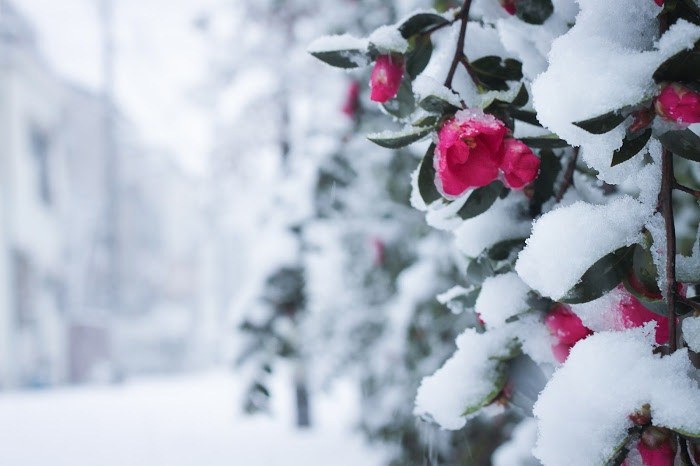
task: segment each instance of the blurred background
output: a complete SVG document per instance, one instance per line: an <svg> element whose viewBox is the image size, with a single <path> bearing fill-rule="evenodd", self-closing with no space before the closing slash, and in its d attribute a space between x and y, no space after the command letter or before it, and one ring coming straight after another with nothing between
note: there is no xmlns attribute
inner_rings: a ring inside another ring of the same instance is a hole
<svg viewBox="0 0 700 466"><path fill-rule="evenodd" d="M380 25L392 23L417 8L449 9L459 2L418 0L0 0L0 465L200 465L489 464L491 452L507 436L514 420L504 416L454 433L440 432L412 417L413 396L422 377L433 372L454 349L454 336L474 318L442 305L434 298L458 282L459 259L441 232L427 227L421 213L410 207L410 176L427 146L391 152L371 145L363 134L386 127L386 114L404 109L368 105L368 70L346 73L326 67L306 53L307 44L320 35L345 32L364 37Z"/></svg>

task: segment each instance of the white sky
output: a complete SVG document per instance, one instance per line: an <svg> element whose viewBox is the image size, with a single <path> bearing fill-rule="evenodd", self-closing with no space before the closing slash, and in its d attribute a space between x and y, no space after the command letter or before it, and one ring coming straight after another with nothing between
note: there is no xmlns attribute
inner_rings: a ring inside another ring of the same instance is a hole
<svg viewBox="0 0 700 466"><path fill-rule="evenodd" d="M115 94L121 109L140 131L141 138L147 142L170 150L189 171L201 172L206 164L206 154L211 143L207 113L196 104L192 97L203 80L207 64L207 51L204 40L193 26L193 19L210 6L221 2L216 0L113 0L116 59ZM25 14L34 25L41 49L52 68L62 75L93 90L99 90L102 82L101 57L101 36L99 16L99 0L13 0L14 4Z"/></svg>

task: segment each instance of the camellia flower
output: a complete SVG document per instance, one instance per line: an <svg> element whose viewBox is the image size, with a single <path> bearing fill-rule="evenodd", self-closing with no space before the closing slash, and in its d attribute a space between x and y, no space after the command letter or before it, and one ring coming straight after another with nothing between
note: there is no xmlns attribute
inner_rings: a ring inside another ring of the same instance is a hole
<svg viewBox="0 0 700 466"><path fill-rule="evenodd" d="M694 91L682 85L675 83L664 85L656 99L655 104L656 112L665 119L679 123L686 124L696 123L700 122L700 93Z"/></svg>
<svg viewBox="0 0 700 466"><path fill-rule="evenodd" d="M509 188L520 189L534 180L537 176L540 165L540 158L536 156L528 146L522 142L516 139L507 139L503 141L502 151L503 153L500 168L503 171L506 184Z"/></svg>
<svg viewBox="0 0 700 466"><path fill-rule="evenodd" d="M342 112L349 117L354 117L357 111L359 104L358 100L360 91L360 84L356 81L352 81L348 88L346 100L342 108Z"/></svg>
<svg viewBox="0 0 700 466"><path fill-rule="evenodd" d="M585 338L593 333L590 329L584 326L580 318L567 306L562 304L555 305L545 318L545 323L551 334L556 338L557 343L552 346L552 350L555 357L558 361L563 363L567 358L572 347L579 341Z"/></svg>
<svg viewBox="0 0 700 466"><path fill-rule="evenodd" d="M396 96L402 80L404 72L404 64L403 57L399 56L385 55L380 55L376 60L371 74L370 81L371 92L370 99L376 102L383 103Z"/></svg>
<svg viewBox="0 0 700 466"><path fill-rule="evenodd" d="M655 0L655 3L659 6L664 6L664 0Z"/></svg>
<svg viewBox="0 0 700 466"><path fill-rule="evenodd" d="M497 179L503 156L502 146L507 130L506 126L493 116L476 109L458 111L455 117L445 122L438 134L438 144L434 159L434 165L436 172L436 185L442 194L447 197L455 197L472 188L484 186Z"/></svg>
<svg viewBox="0 0 700 466"><path fill-rule="evenodd" d="M625 295L616 307L614 311L621 324L622 328L631 328L643 326L645 324L652 321L656 322L656 328L655 339L658 344L663 344L667 342L669 334L668 323L668 319L649 310L634 296L627 291L622 284L617 289Z"/></svg>
<svg viewBox="0 0 700 466"><path fill-rule="evenodd" d="M511 15L515 15L516 11L516 6L515 4L516 0L499 0L501 6L505 9L507 13Z"/></svg>
<svg viewBox="0 0 700 466"><path fill-rule="evenodd" d="M673 466L675 454L672 447L669 433L667 429L662 429L655 426L651 426L644 431L638 444L637 449L641 457L643 466ZM625 461L621 466L627 466L629 462Z"/></svg>

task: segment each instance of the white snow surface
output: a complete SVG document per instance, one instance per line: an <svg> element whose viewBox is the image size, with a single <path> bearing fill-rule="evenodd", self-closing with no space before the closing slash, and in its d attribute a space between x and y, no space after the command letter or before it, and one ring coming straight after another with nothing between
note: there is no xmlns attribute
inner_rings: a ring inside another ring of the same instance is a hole
<svg viewBox="0 0 700 466"><path fill-rule="evenodd" d="M0 398L0 437L0 463L4 465L29 466L232 466L308 466L382 464L382 453L369 449L350 428L358 402L350 384L337 384L332 394L321 394L314 398L313 429L301 432L293 427L291 381L280 379L274 385L273 407L276 416L247 416L241 413L240 377L219 370L192 375L149 378L114 386L98 386L35 392L4 393Z"/></svg>
<svg viewBox="0 0 700 466"><path fill-rule="evenodd" d="M636 0L578 0L581 10L572 29L554 41L548 56L549 66L532 84L533 103L540 121L548 128L573 145L582 147L582 157L591 167L599 171L600 178L610 183L618 183L626 178L633 168L640 168L640 157L614 167L610 167L610 158L613 151L621 146L627 123L619 126L606 134L593 135L573 125L574 122L592 118L628 105L633 105L650 98L658 91L652 77L653 73L662 62L679 51L689 48L700 38L700 27L680 20L656 43L658 27L657 15L660 9L652 2L640 2Z"/></svg>
<svg viewBox="0 0 700 466"><path fill-rule="evenodd" d="M531 289L513 272L503 274L494 276L488 278L483 282L481 291L475 303L475 310L480 316L488 328L493 328L503 326L508 318L526 312L529 308L527 301L527 294Z"/></svg>
<svg viewBox="0 0 700 466"><path fill-rule="evenodd" d="M531 235L516 264L516 270L525 283L545 296L556 300L561 298L579 281L581 277L597 260L621 247L637 243L641 238L641 230L653 213L653 207L642 204L630 196L622 196L605 205L596 205L580 202L548 212L535 222Z"/></svg>
<svg viewBox="0 0 700 466"><path fill-rule="evenodd" d="M535 444L537 437L537 424L533 418L526 418L514 428L513 432L509 441L499 446L494 452L492 459L493 466L540 466L539 461L532 456L532 450Z"/></svg>
<svg viewBox="0 0 700 466"><path fill-rule="evenodd" d="M342 34L338 35L328 35L319 37L310 43L307 48L307 51L311 53L318 52L330 51L351 50L355 49L366 50L368 43L367 39L355 37L349 34Z"/></svg>
<svg viewBox="0 0 700 466"><path fill-rule="evenodd" d="M494 393L497 382L502 375L499 371L500 359L505 358L511 353L514 341L512 333L503 329L499 329L484 333L478 333L473 329L466 329L456 340L458 350L432 375L424 378L417 392L414 413L419 416L431 418L444 429L455 430L462 428L468 419L477 413L464 416L466 410L480 405Z"/></svg>
<svg viewBox="0 0 700 466"><path fill-rule="evenodd" d="M690 363L686 348L664 357L652 354L654 338L651 325L620 332L599 332L581 341L573 348L567 361L554 375L540 395L534 409L538 424L539 437L533 454L546 466L587 466L603 464L625 440L632 423L628 417L646 403L650 404L653 424L692 433L700 433L700 412L687 407L700 405L700 392L697 381L690 377L697 372Z"/></svg>
<svg viewBox="0 0 700 466"><path fill-rule="evenodd" d="M696 352L700 352L700 317L686 317L682 322L682 330L683 336L688 346L692 351Z"/></svg>
<svg viewBox="0 0 700 466"><path fill-rule="evenodd" d="M408 49L408 42L401 34L396 26L385 25L376 29L369 37L369 42L377 47L380 52L387 53L394 52L404 54Z"/></svg>

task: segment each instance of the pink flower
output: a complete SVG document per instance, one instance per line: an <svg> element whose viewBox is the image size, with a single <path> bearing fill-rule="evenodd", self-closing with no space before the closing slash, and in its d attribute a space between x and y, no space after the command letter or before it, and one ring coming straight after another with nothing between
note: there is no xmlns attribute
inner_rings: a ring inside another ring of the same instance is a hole
<svg viewBox="0 0 700 466"><path fill-rule="evenodd" d="M448 197L455 197L472 188L484 186L497 179L503 155L502 144L508 129L503 123L491 115L485 114L481 110L471 109L458 112L456 116L444 123L438 134L438 146L435 153L434 162L436 173L436 185L442 194Z"/></svg>
<svg viewBox="0 0 700 466"><path fill-rule="evenodd" d="M664 0L655 0L655 2L657 5L661 7L664 6Z"/></svg>
<svg viewBox="0 0 700 466"><path fill-rule="evenodd" d="M383 103L396 96L402 80L404 72L404 64L403 57L392 55L381 55L376 59L374 67L371 74L370 81L371 92L370 99L376 102Z"/></svg>
<svg viewBox="0 0 700 466"><path fill-rule="evenodd" d="M540 158L536 156L526 144L516 139L506 139L503 144L502 149L503 154L500 169L503 171L506 184L509 188L520 189L534 180L537 176L540 164Z"/></svg>
<svg viewBox="0 0 700 466"><path fill-rule="evenodd" d="M385 243L381 238L377 237L372 237L373 259L373 264L375 267L379 267L383 265L385 261Z"/></svg>
<svg viewBox="0 0 700 466"><path fill-rule="evenodd" d="M700 93L694 91L676 83L672 83L664 86L656 99L655 104L656 112L665 119L679 123L686 124L696 123L700 122Z"/></svg>
<svg viewBox="0 0 700 466"><path fill-rule="evenodd" d="M669 334L668 325L668 319L649 310L635 297L626 290L622 284L617 289L625 295L620 301L614 311L618 317L624 329L639 327L647 323L652 321L656 322L656 328L655 339L658 344L663 344L667 342Z"/></svg>
<svg viewBox="0 0 700 466"><path fill-rule="evenodd" d="M639 442L637 448L642 458L644 466L673 466L674 462L674 457L675 455L669 440L667 440L655 448L648 447L644 442Z"/></svg>
<svg viewBox="0 0 700 466"><path fill-rule="evenodd" d="M516 11L516 6L515 4L516 0L499 0L500 3L507 13L511 15L515 15Z"/></svg>
<svg viewBox="0 0 700 466"><path fill-rule="evenodd" d="M584 326L580 318L567 306L562 304L555 305L545 318L545 323L551 334L556 338L557 343L552 346L552 350L555 357L558 361L563 363L567 358L572 347L579 341L585 338L593 333L590 329Z"/></svg>
<svg viewBox="0 0 700 466"><path fill-rule="evenodd" d="M346 100L342 108L342 112L349 117L354 117L358 109L359 105L358 96L359 98L360 88L358 81L352 81L349 86L347 92Z"/></svg>

